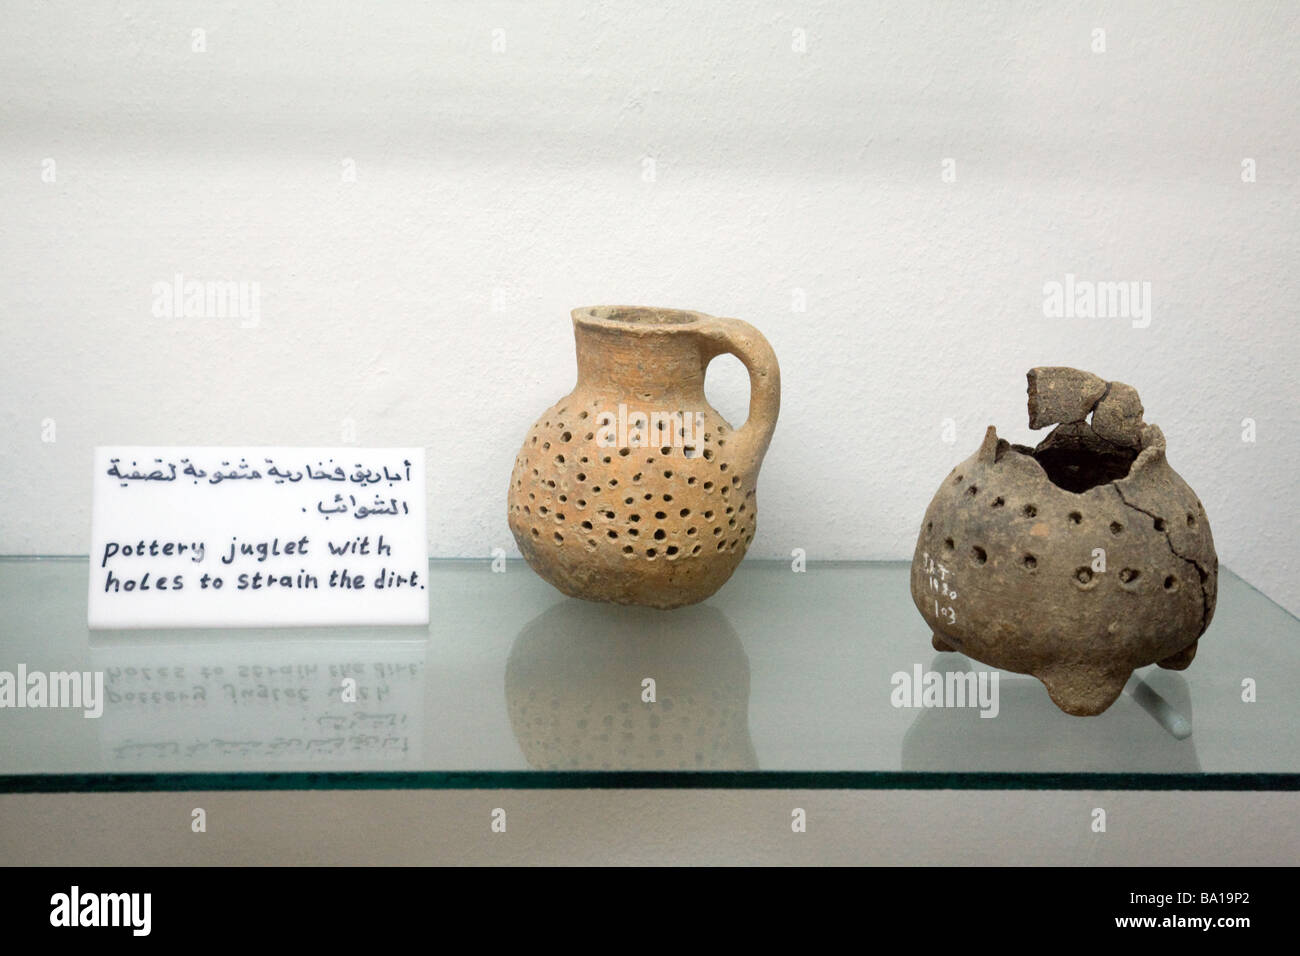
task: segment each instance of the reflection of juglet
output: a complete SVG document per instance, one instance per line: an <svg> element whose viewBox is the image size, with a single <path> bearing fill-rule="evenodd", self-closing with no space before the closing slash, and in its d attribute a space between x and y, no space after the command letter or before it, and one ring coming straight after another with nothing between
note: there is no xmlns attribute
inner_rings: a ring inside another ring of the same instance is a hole
<svg viewBox="0 0 1300 956"><path fill-rule="evenodd" d="M748 727L749 666L742 644L721 610L697 604L668 617L650 609L603 606L570 599L559 603L533 620L516 638L506 670L505 687L512 728L529 765L538 769L638 769L689 770L758 769ZM645 679L653 679L656 701L643 701Z"/></svg>

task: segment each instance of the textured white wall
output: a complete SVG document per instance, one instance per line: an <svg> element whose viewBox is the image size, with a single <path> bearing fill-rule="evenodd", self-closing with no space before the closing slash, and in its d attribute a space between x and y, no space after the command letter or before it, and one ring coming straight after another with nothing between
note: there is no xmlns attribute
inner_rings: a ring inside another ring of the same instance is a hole
<svg viewBox="0 0 1300 956"><path fill-rule="evenodd" d="M1299 466L1296 310L1300 297L1300 14L1294 4L795 4L713 7L677 0L667 3L315 3L290 10L259 3L6 4L0 40L1 552L86 552L93 443L337 444L350 417L360 443L429 446L431 548L436 555L478 555L509 544L504 495L515 451L532 419L573 384L570 307L603 303L670 305L745 318L768 335L784 367L784 412L761 479L758 556L806 548L810 558L907 558L928 497L951 466L972 452L989 422L1012 440L1028 440L1023 372L1035 364L1070 364L1135 385L1169 440L1170 460L1204 499L1223 561L1295 612L1300 610L1295 479ZM261 283L261 322L154 318L151 286L174 275ZM1043 284L1064 278L1152 282L1153 321L1044 318ZM744 409L746 380L735 360L718 360L709 390L724 413ZM1242 419L1256 420L1257 442L1242 442ZM955 159L956 182L943 182L943 159ZM1257 182L1241 180L1246 158L1256 161Z"/></svg>

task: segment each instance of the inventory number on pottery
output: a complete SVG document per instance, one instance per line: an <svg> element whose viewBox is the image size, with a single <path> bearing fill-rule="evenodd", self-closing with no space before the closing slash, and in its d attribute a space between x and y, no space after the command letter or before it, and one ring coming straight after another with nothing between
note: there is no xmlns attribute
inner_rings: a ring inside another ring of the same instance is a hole
<svg viewBox="0 0 1300 956"><path fill-rule="evenodd" d="M921 571L927 578L927 585L932 594L933 605L935 615L949 624L956 624L956 613L954 605L958 597L954 572L923 551Z"/></svg>

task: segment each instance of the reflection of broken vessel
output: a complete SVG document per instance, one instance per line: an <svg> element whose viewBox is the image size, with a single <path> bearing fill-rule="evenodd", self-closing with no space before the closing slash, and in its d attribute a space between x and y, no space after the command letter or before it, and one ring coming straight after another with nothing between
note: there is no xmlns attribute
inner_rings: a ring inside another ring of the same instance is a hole
<svg viewBox="0 0 1300 956"><path fill-rule="evenodd" d="M1113 703L1134 669L1154 663L1176 670L1189 665L1214 612L1217 586L1217 559L1205 510L1195 494L1166 461L1162 430L1142 422L1143 409L1135 389L1069 368L1037 368L1028 372L1030 427L1058 426L1034 449L1000 440L991 426L979 450L949 474L927 510L914 557L911 584L914 601L932 629L937 650L957 650L987 664L1039 677L1058 706L1070 714L1097 715Z"/></svg>

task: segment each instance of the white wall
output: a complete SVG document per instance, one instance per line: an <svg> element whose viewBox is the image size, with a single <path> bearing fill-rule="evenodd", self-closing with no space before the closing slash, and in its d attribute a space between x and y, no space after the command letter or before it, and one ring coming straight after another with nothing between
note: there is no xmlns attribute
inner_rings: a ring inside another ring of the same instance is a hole
<svg viewBox="0 0 1300 956"><path fill-rule="evenodd" d="M798 545L813 558L908 558L923 508L947 469L974 450L987 423L1027 441L1023 372L1034 364L1069 364L1135 385L1169 440L1170 458L1207 506L1222 560L1292 610L1300 611L1294 476L1299 468L1296 305L1300 300L1300 14L1295 4L795 4L713 7L677 0L667 3L314 3L290 9L261 3L7 3L0 32L1 552L86 552L93 443L338 443L344 418L355 419L360 444L428 444L431 546L436 555L479 555L506 544L505 485L526 427L573 383L570 307L604 303L671 305L745 318L766 332L782 361L785 407L761 480L758 556L782 556ZM261 323L153 317L151 287L175 274L261 283ZM1064 277L1153 283L1153 322L1140 330L1124 319L1045 319L1042 285ZM718 360L709 388L724 413L744 409L745 377L734 360ZM1242 419L1256 420L1257 442L1242 442ZM205 29L207 52L192 52L192 29ZM941 181L943 158L956 160L956 182ZM1256 161L1257 182L1242 182L1244 158ZM956 422L956 443L941 441L944 418ZM1105 29L1105 53L1092 52L1093 28ZM807 312L792 311L795 288L806 291ZM41 442L44 420L54 419L57 441ZM356 182L343 183L344 159L355 160ZM44 159L55 160L56 182L42 181Z"/></svg>

